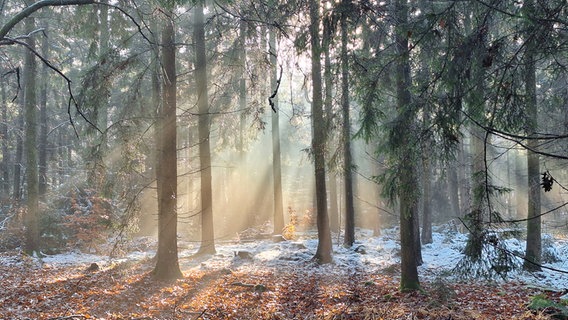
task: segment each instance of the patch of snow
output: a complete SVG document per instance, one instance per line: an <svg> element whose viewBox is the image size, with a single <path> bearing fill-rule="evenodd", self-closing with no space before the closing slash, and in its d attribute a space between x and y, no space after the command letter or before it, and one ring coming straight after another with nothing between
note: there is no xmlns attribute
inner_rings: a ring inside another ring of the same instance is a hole
<svg viewBox="0 0 568 320"><path fill-rule="evenodd" d="M400 247L397 229L383 230L382 235L378 237L373 236L372 230L357 230L356 242L352 248L346 248L336 242L338 237L334 236L333 257L334 264L322 266L316 266L312 259L317 247L317 237L315 233L300 234L298 240L274 242L270 239L247 242L236 240L216 244L217 253L212 255L193 257L198 248L198 243L184 244L179 252L180 266L185 273L194 270L214 270L227 269L244 272L261 269L269 271L305 269L313 273L335 273L352 274L364 269L379 274L386 268L397 267L400 262ZM453 269L463 256L462 251L467 240L467 235L454 231L435 229L432 243L423 245L422 252L424 264L418 268L421 279L431 280L447 274ZM119 259L110 259L105 256L75 252L46 256L42 258L28 258L52 266L78 266L96 263L104 267L106 264L123 261L139 261L153 258L156 252L150 249L146 251L134 251ZM522 282L528 285L551 288L562 290L568 288L568 274L544 268L542 272L530 273L521 270L508 273L508 280ZM562 270L568 270L568 240L550 238L552 248L560 261L545 264L546 267ZM508 250L522 255L525 249L525 242L517 239L501 240ZM0 255L0 265L8 266L23 263L22 255L14 256ZM238 252L248 252L240 256Z"/></svg>

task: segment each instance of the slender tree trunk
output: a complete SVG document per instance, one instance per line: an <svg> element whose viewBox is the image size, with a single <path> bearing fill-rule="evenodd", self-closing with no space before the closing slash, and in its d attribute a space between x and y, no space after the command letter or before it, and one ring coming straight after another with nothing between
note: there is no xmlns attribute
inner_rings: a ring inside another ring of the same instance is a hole
<svg viewBox="0 0 568 320"><path fill-rule="evenodd" d="M432 210L431 201L432 196L431 192L432 188L432 170L430 160L427 158L422 158L422 182L423 186L422 199L423 208L422 213L423 220L422 221L422 228L421 239L424 244L432 243Z"/></svg>
<svg viewBox="0 0 568 320"><path fill-rule="evenodd" d="M446 168L447 175L447 179L450 205L451 212L450 217L461 217L460 200L459 196L458 173L457 164L458 166L457 160L452 160Z"/></svg>
<svg viewBox="0 0 568 320"><path fill-rule="evenodd" d="M245 150L246 125L247 111L247 99L246 76L246 62L247 58L246 41L246 35L247 25L245 21L241 21L239 25L239 39L241 48L240 49L240 72L241 76L239 80L239 109L240 113L239 120L240 120L239 127L239 157L241 161L241 166L244 166L244 160L246 155Z"/></svg>
<svg viewBox="0 0 568 320"><path fill-rule="evenodd" d="M272 113L272 128L271 133L272 137L273 173L274 210L273 214L274 220L274 234L280 234L284 227L284 216L283 209L282 186L281 159L280 136L278 93L272 100L274 110ZM276 91L279 84L277 83L278 79L276 37L276 33L273 27L269 32L270 59L271 69L271 76L270 80L272 94Z"/></svg>
<svg viewBox="0 0 568 320"><path fill-rule="evenodd" d="M16 202L22 201L22 173L21 173L23 157L23 153L24 145L23 147L24 116L24 112L25 111L23 94L18 99L18 104L22 107L17 117L16 124L16 146L14 163L13 180L13 197Z"/></svg>
<svg viewBox="0 0 568 320"><path fill-rule="evenodd" d="M542 251L541 230L541 196L539 155L531 150L537 150L540 142L534 139L530 139L526 142L528 146L527 155L528 191L528 205L527 236L524 269L532 271L541 271L540 267ZM525 83L527 119L527 135L533 135L538 132L538 112L536 90L536 77L535 54L537 42L536 33L534 33L535 28L532 25L530 29L533 33L527 33L526 48L524 57L525 67ZM527 0L524 5L527 6L527 12L534 12L534 0ZM531 25L538 22L530 20Z"/></svg>
<svg viewBox="0 0 568 320"><path fill-rule="evenodd" d="M175 279L183 277L179 267L177 247L177 156L176 99L176 59L175 34L173 20L173 10L166 11L161 37L163 78L162 101L158 120L159 142L158 149L159 153L157 175L158 203L158 241L157 260L153 274L159 279Z"/></svg>
<svg viewBox="0 0 568 320"><path fill-rule="evenodd" d="M48 133L47 112L47 91L48 83L47 66L43 65L41 73L41 83L39 107L40 107L40 123L39 146L39 196L44 200L47 189L48 179L47 174L48 170L47 165L47 156L48 158L47 150L48 142L47 137ZM42 53L43 57L47 58L49 54L48 39L45 35L42 39Z"/></svg>
<svg viewBox="0 0 568 320"><path fill-rule="evenodd" d="M459 190L459 211L456 216L461 218L465 217L467 211L470 209L472 201L471 200L471 182L469 177L471 177L468 170L469 166L465 165L470 162L468 162L469 157L469 153L466 149L462 138L457 148L457 171Z"/></svg>
<svg viewBox="0 0 568 320"><path fill-rule="evenodd" d="M36 81L37 65L35 57L31 50L35 50L35 41L34 36L30 36L26 40L28 47L25 54L24 77L24 94L25 116L26 123L25 128L26 170L27 196L27 211L25 217L26 235L25 248L25 252L31 255L40 252L39 210L39 193L37 143ZM32 16L25 19L26 32L30 34L34 31L35 25L35 20Z"/></svg>
<svg viewBox="0 0 568 320"><path fill-rule="evenodd" d="M334 172L330 172L328 180L329 188L329 193L330 201L329 207L330 225L331 231L339 233L340 232L339 217L339 210L338 201L339 193L337 187L338 183L337 182L337 177Z"/></svg>
<svg viewBox="0 0 568 320"><path fill-rule="evenodd" d="M313 129L312 148L314 156L317 216L316 217L318 232L318 245L314 260L321 264L333 262L331 254L332 248L331 236L329 224L329 219L327 211L327 200L325 174L325 143L326 135L323 114L322 81L321 70L321 50L319 32L320 21L319 12L319 1L314 0L310 0L309 5L311 23L310 27L312 62L312 125Z"/></svg>
<svg viewBox="0 0 568 320"><path fill-rule="evenodd" d="M343 151L344 165L343 171L345 200L345 228L344 247L351 247L355 241L355 214L353 196L353 180L352 173L353 161L351 151L350 112L349 89L349 66L347 46L348 45L347 12L342 12L340 20L341 34L341 73L342 77L341 88L342 94L341 98L343 125L342 130ZM348 7L346 0L343 0L344 9Z"/></svg>
<svg viewBox="0 0 568 320"><path fill-rule="evenodd" d="M194 32L193 32L195 47L195 71L198 100L198 105L199 117L198 121L199 141L199 154L201 174L201 199L202 233L202 240L199 252L201 254L212 254L216 252L215 248L214 237L212 190L212 174L210 144L210 120L208 99L207 76L207 63L205 38L204 11L203 5L200 1L194 8L195 12L194 19Z"/></svg>
<svg viewBox="0 0 568 320"><path fill-rule="evenodd" d="M483 224L486 211L486 204L488 199L487 188L487 179L485 143L486 132L479 126L473 123L470 130L471 132L470 142L471 146L471 177L472 185L471 190L473 191L471 208L465 219L468 225L469 234L467 243L464 252L472 261L476 261L482 258L482 254L484 233L484 228ZM481 25L471 28L473 37L475 37L471 66L471 88L467 97L468 114L478 121L482 121L485 116L485 88L484 81L486 69L483 65L482 60L486 53L486 44L487 38L485 25ZM468 20L465 25L469 25Z"/></svg>
<svg viewBox="0 0 568 320"><path fill-rule="evenodd" d="M105 155L108 151L108 138L107 134L108 120L108 111L109 107L107 98L105 99L102 105L98 106L98 112L97 127L104 132L102 133L98 142L97 156L96 171L99 176L98 181L99 185L97 187L102 196L108 197L112 197L112 182L110 182L107 176L111 174L105 165L104 160ZM107 6L108 0L102 0L99 7L100 15L99 56L108 54L109 48L111 25L109 21L109 7Z"/></svg>
<svg viewBox="0 0 568 320"><path fill-rule="evenodd" d="M401 283L400 287L402 291L416 290L420 288L416 262L415 231L415 215L417 215L417 197L411 190L417 186L415 163L411 156L413 152L410 140L413 119L405 118L402 127L401 147L408 150L400 152L403 158L398 159L400 171L399 173L400 185L399 199L400 203L400 226L401 248ZM397 108L400 114L411 104L411 80L409 56L407 24L408 18L408 3L404 0L395 0L395 15L396 27L395 38L397 54L396 77L396 86Z"/></svg>
<svg viewBox="0 0 568 320"><path fill-rule="evenodd" d="M331 32L327 30L324 30L324 38L323 43L325 47L324 54L324 71L325 93L324 105L326 124L328 128L327 130L330 134L330 138L334 138L331 132L334 125L333 123L334 119L333 110L333 80L331 60L329 46L330 44ZM332 231L339 232L339 217L337 183L336 175L332 167L330 168L328 182L330 191L329 192L329 201L330 203L329 208L330 226ZM329 158L327 163L331 162Z"/></svg>
<svg viewBox="0 0 568 320"><path fill-rule="evenodd" d="M1 140L2 160L0 163L1 184L0 191L3 194L0 197L0 201L4 202L8 200L10 195L9 172L8 163L9 165L10 157L8 143L9 136L8 135L8 109L6 97L6 93L5 86L0 86L1 102L1 109L0 132Z"/></svg>

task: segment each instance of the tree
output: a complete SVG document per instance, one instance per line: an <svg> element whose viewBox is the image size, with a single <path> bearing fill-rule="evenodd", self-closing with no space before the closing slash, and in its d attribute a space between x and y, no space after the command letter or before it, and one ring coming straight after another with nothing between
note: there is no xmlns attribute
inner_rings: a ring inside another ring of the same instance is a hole
<svg viewBox="0 0 568 320"><path fill-rule="evenodd" d="M342 0L340 14L341 46L341 105L343 122L342 125L343 158L344 162L343 175L345 198L345 231L344 246L351 247L355 241L355 214L353 196L353 180L352 173L353 161L351 151L351 132L349 90L349 73L348 38L348 31L347 18L353 3L349 0Z"/></svg>
<svg viewBox="0 0 568 320"><path fill-rule="evenodd" d="M10 192L9 175L10 172L8 166L10 157L8 145L9 138L8 133L8 105L6 97L6 86L2 85L0 88L1 117L0 128L0 135L2 138L1 146L2 154L2 159L0 163L0 178L1 180L0 189L2 193L2 196L0 196L0 201L4 202L9 199Z"/></svg>
<svg viewBox="0 0 568 320"><path fill-rule="evenodd" d="M39 208L39 182L38 175L37 138L37 118L36 107L37 109L36 88L37 64L33 51L36 49L33 33L35 28L35 18L31 17L27 17L25 21L25 29L28 36L26 40L26 46L24 74L25 134L26 166L27 210L25 216L26 234L25 251L29 254L40 254Z"/></svg>
<svg viewBox="0 0 568 320"><path fill-rule="evenodd" d="M40 131L38 144L39 149L38 164L39 183L38 188L39 195L43 200L47 191L48 183L48 163L47 159L48 155L48 138L47 140L48 132L48 115L47 104L48 96L47 98L48 84L48 67L44 64L41 70L41 78L39 99L40 121ZM48 39L45 35L42 39L41 51L44 58L48 56L49 47Z"/></svg>
<svg viewBox="0 0 568 320"><path fill-rule="evenodd" d="M398 172L397 177L399 182L398 189L398 196L400 204L400 227L401 249L401 274L400 287L402 291L416 290L420 288L416 260L415 235L415 216L417 212L417 195L415 190L417 183L414 154L411 138L411 134L413 126L413 117L411 95L410 53L408 39L409 35L408 24L408 3L404 0L396 0L394 4L395 26L395 43L397 56L396 67L396 100L398 115L395 131L400 134L399 141L396 146L398 150L395 153L397 158Z"/></svg>
<svg viewBox="0 0 568 320"><path fill-rule="evenodd" d="M332 262L331 250L332 248L331 235L327 210L327 202L325 172L325 143L326 135L323 117L322 80L321 71L321 54L319 30L320 21L319 8L319 1L313 0L309 0L310 25L309 29L312 59L311 60L312 82L312 126L313 130L312 143L312 149L314 160L316 192L316 220L318 232L318 246L314 258L315 261L323 264Z"/></svg>
<svg viewBox="0 0 568 320"><path fill-rule="evenodd" d="M194 8L194 24L193 37L195 44L195 77L198 101L197 102L199 115L198 116L199 154L201 178L201 206L202 228L202 241L198 253L201 254L215 254L213 214L211 161L210 140L210 121L207 80L207 64L205 34L204 14L203 2L199 1Z"/></svg>
<svg viewBox="0 0 568 320"><path fill-rule="evenodd" d="M541 229L541 219L540 215L541 205L540 192L541 194L539 155L534 151L538 150L540 142L536 139L528 139L527 144L528 148L527 152L528 198L527 235L524 268L531 271L540 271L541 256L542 252ZM538 35L535 31L537 27L537 22L532 19L528 20L529 25L526 37L524 58L525 70L524 70L527 118L526 131L527 136L531 137L538 132L538 115L536 85L536 54ZM534 14L535 8L534 1L528 0L525 4L527 12Z"/></svg>
<svg viewBox="0 0 568 320"><path fill-rule="evenodd" d="M323 18L322 50L324 55L324 83L325 87L324 102L325 117L328 135L326 144L331 145L335 143L336 135L334 135L336 125L334 124L335 119L333 98L334 90L334 79L333 66L331 61L332 49L332 45L334 38L336 22L336 16L334 8ZM326 153L327 159L329 178L328 177L329 195L329 209L330 225L331 231L340 233L339 218L337 179L337 161L332 148L327 148L328 152Z"/></svg>
<svg viewBox="0 0 568 320"><path fill-rule="evenodd" d="M278 78L277 59L276 32L273 27L269 31L269 42L270 52L269 50L271 70L270 83L272 93L270 102L272 106L272 126L271 135L272 139L273 173L273 184L274 206L273 212L274 222L274 234L280 234L284 227L284 215L283 210L282 187L281 158L279 116L278 91L280 83L280 79Z"/></svg>
<svg viewBox="0 0 568 320"><path fill-rule="evenodd" d="M458 54L464 54L471 56L469 70L461 69L467 74L471 74L468 82L469 88L464 95L464 99L467 104L467 113L475 122L471 122L471 160L472 202L471 209L465 217L466 225L469 231L469 235L464 254L473 262L481 261L484 242L484 221L489 199L488 173L486 169L486 158L485 147L488 137L482 127L477 125L483 121L485 115L486 101L485 78L487 69L484 65L483 60L487 52L488 24L491 11L486 11L479 13L480 8L475 4L473 4L471 15L465 23L470 30Z"/></svg>
<svg viewBox="0 0 568 320"><path fill-rule="evenodd" d="M165 9L161 35L163 77L162 102L158 117L158 133L159 137L158 152L158 164L156 172L158 199L158 245L156 265L153 272L157 279L175 279L183 277L179 267L177 247L177 153L176 96L176 50L173 8Z"/></svg>

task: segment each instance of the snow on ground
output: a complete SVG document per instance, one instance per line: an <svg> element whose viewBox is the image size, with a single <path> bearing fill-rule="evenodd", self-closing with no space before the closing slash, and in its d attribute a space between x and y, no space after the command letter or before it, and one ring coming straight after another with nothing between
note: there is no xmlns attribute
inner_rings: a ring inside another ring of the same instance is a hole
<svg viewBox="0 0 568 320"><path fill-rule="evenodd" d="M276 271L281 270L295 271L302 268L314 272L351 274L363 270L379 273L397 270L400 260L398 234L396 229L383 230L382 235L378 237L372 236L372 230L357 230L356 244L351 248L345 248L338 244L338 236L334 235L333 264L317 268L311 259L317 248L317 236L314 232L302 234L297 240L274 242L270 239L253 241L228 241L216 244L217 253L211 256L193 257L198 248L198 244L180 241L179 260L182 271L187 272L194 270L217 270L225 268L242 272L261 269ZM467 235L436 228L433 237L433 243L422 246L423 265L418 268L421 279L433 280L439 277L452 278L452 270L463 256L461 252L465 246ZM74 252L47 256L40 259L34 258L38 264L52 266L88 266L94 262L103 267L126 261L138 261L152 258L156 252L151 250L129 252L125 257L111 259L104 256ZM559 290L568 289L568 274L544 268L543 272L533 273L518 271L509 273L508 280L522 282L528 285ZM568 241L563 239L553 239L545 234L552 243L552 249L560 261L544 265L554 269L568 270ZM25 259L20 256L11 256L1 255L0 265L10 266L24 263ZM522 253L526 244L516 239L506 239L506 245L510 251Z"/></svg>

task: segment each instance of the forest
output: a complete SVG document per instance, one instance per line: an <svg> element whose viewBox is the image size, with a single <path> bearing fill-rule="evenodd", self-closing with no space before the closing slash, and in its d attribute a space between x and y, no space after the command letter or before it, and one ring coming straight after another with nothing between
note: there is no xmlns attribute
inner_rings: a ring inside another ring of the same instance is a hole
<svg viewBox="0 0 568 320"><path fill-rule="evenodd" d="M136 0L0 0L0 282L0 319L568 319L568 1L564 0Z"/></svg>

